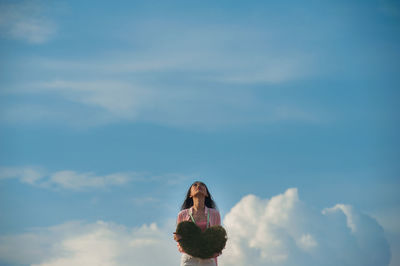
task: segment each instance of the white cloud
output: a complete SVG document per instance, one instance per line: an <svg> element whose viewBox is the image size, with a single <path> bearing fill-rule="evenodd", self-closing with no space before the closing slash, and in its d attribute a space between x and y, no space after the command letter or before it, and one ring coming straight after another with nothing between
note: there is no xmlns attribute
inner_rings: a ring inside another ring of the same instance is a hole
<svg viewBox="0 0 400 266"><path fill-rule="evenodd" d="M326 215L333 214L338 212L342 212L344 213L346 217L346 221L348 228L350 228L352 233L356 233L358 229L354 220L355 218L353 214L355 214L354 213L351 206L342 204L338 204L331 208L327 208L322 211L322 214Z"/></svg>
<svg viewBox="0 0 400 266"><path fill-rule="evenodd" d="M350 206L341 204L319 212L299 200L297 189L288 189L285 193L265 200L252 195L244 196L229 212L223 221L228 233L227 246L219 260L220 266L274 266L305 266L314 265L335 266L339 265L350 266L380 266L389 265L390 257L389 247L379 224L369 216L360 213ZM175 226L174 221L170 221L161 228L154 223L131 228L109 222L99 221L95 223L69 222L54 227L33 229L24 234L0 236L0 261L16 264L29 264L37 266L91 265L139 265L161 265L170 266L179 264L179 253L171 235Z"/></svg>
<svg viewBox="0 0 400 266"><path fill-rule="evenodd" d="M252 195L247 196L237 203L225 217L224 222L229 238L226 250L220 260L225 266L234 265L244 265L248 266L275 265L284 266L321 265L378 266L389 265L390 257L390 248L384 235L383 228L371 217L357 212L351 206L340 204L319 212L305 205L298 197L297 189L288 189L285 193L268 199L262 199Z"/></svg>
<svg viewBox="0 0 400 266"><path fill-rule="evenodd" d="M143 85L132 82L108 80L86 81L79 81L55 80L50 82L36 83L30 84L28 88L20 91L8 92L17 95L25 95L53 97L61 104L55 104L50 101L38 106L31 106L25 107L11 104L3 108L2 117L6 122L19 121L24 122L31 121L35 123L60 123L78 126L91 126L122 121L135 122L146 122L177 127L192 127L206 129L211 129L223 127L259 123L275 123L281 121L304 121L310 123L319 123L321 119L313 110L291 104L275 102L266 102L258 98L254 90L219 86L217 89L191 85L187 87L183 85L159 87L152 85Z"/></svg>
<svg viewBox="0 0 400 266"><path fill-rule="evenodd" d="M43 43L52 38L56 31L56 27L53 21L43 16L43 6L36 1L24 1L19 3L6 4L4 3L0 4L0 35L9 38L25 41L31 43L38 44Z"/></svg>
<svg viewBox="0 0 400 266"><path fill-rule="evenodd" d="M125 82L109 81L105 80L105 81L74 82L59 80L54 81L45 83L40 83L33 86L37 88L36 92L43 93L49 93L60 94L67 100L89 106L90 107L99 107L107 111L116 117L125 118L135 118L138 114L139 111L158 98L153 90L130 84Z"/></svg>
<svg viewBox="0 0 400 266"><path fill-rule="evenodd" d="M43 169L41 169L37 167L0 167L0 180L5 179L17 178L18 179L23 183L27 183L32 185L38 182L39 180L43 178L44 172L43 174Z"/></svg>
<svg viewBox="0 0 400 266"><path fill-rule="evenodd" d="M298 246L306 251L309 251L316 247L317 247L318 244L312 235L308 234L304 234L298 239L297 240L297 246Z"/></svg>
<svg viewBox="0 0 400 266"><path fill-rule="evenodd" d="M68 266L72 265L93 266L133 265L142 266L163 265L167 266L177 265L179 261L179 253L172 238L172 234L167 234L165 230L159 228L156 224L144 225L140 227L129 228L116 224L99 221L98 222L89 224L81 222L70 222L54 227L35 229L28 233L15 236L4 236L0 237L0 258L2 261L14 264L29 264L33 266Z"/></svg>
<svg viewBox="0 0 400 266"><path fill-rule="evenodd" d="M79 173L71 170L64 170L51 173L37 167L28 167L0 167L0 179L9 179L14 178L19 180L23 183L28 183L28 184L46 188L58 188L74 190L79 190L91 188L104 188L110 186L120 186L135 180L139 180L144 177L139 173L114 173L107 175L100 176L90 172Z"/></svg>
<svg viewBox="0 0 400 266"><path fill-rule="evenodd" d="M71 170L63 170L51 172L39 167L33 166L10 167L0 166L0 180L11 179L18 179L20 182L44 188L56 189L79 190L102 188L113 186L121 186L129 183L130 182L161 182L166 185L171 186L178 184L194 177L193 175L187 175L175 173L158 174L158 175L145 172L118 172L105 175L98 175L92 172L78 172ZM154 198L149 197L147 198L138 198L133 200L134 203L140 204L144 202L153 202L158 200Z"/></svg>
<svg viewBox="0 0 400 266"><path fill-rule="evenodd" d="M161 201L160 199L148 196L146 197L137 197L132 199L132 203L135 205L144 206L148 204L160 203Z"/></svg>
<svg viewBox="0 0 400 266"><path fill-rule="evenodd" d="M381 207L373 213L371 213L371 216L375 217L378 221L385 229L385 234L389 242L391 248L392 258L390 266L396 266L400 265L400 222L399 224L400 218L400 206L387 206L385 207ZM397 193L396 186L390 185L392 190L395 190L394 193Z"/></svg>
<svg viewBox="0 0 400 266"><path fill-rule="evenodd" d="M118 173L102 176L98 176L93 173L79 173L72 171L64 170L66 171L59 171L51 174L47 181L41 184L45 186L56 187L61 187L67 189L77 190L87 188L98 188L110 186L115 185L122 185L129 182L134 176L134 174L126 173Z"/></svg>
<svg viewBox="0 0 400 266"><path fill-rule="evenodd" d="M280 97L267 97L256 89L260 84L270 86L286 83L309 77L312 71L312 56L304 52L285 49L273 42L270 34L278 31L270 28L267 35L264 28L250 30L239 25L233 30L231 25L222 25L205 28L201 25L176 25L170 22L161 25L144 22L140 23L140 29L135 28L138 23L131 25L123 30L123 36L135 36L133 42L144 42L138 48L117 53L97 54L93 57L83 57L75 61L70 61L58 58L25 58L16 64L18 71L22 69L27 73L35 73L35 81L28 80L21 84L13 84L2 90L6 97L11 94L11 100L1 108L2 120L8 123L47 123L81 127L123 122L133 123L143 122L176 127L210 129L251 124L275 123L281 121L321 122L321 112L303 104L296 104L296 101L285 101ZM240 52L226 46L227 42L243 47ZM26 101L27 94L33 97ZM170 36L182 36L175 39ZM112 36L119 35L113 31ZM20 97L25 101L19 101Z"/></svg>
<svg viewBox="0 0 400 266"><path fill-rule="evenodd" d="M265 59L267 61L256 64L256 66L249 64L243 66L243 62L235 62L235 65L242 66L231 70L224 74L221 74L220 80L227 83L236 84L277 84L289 82L295 80L302 79L311 75L310 70L307 66L309 65L309 59L298 56L293 56L290 58L278 58L271 56Z"/></svg>

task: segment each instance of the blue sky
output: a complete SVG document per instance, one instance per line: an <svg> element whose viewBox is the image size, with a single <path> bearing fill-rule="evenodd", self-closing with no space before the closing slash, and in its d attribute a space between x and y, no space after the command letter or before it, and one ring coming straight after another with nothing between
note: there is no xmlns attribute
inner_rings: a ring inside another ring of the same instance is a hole
<svg viewBox="0 0 400 266"><path fill-rule="evenodd" d="M35 228L49 228L75 221L91 224L103 221L134 228L147 224L167 224L175 218L188 186L198 178L207 183L223 216L248 194L268 199L296 187L300 198L310 208L320 210L344 203L375 219L383 228L392 252L392 266L400 261L395 252L400 250L399 203L399 118L398 114L400 54L399 45L400 8L397 1L373 1L241 1L121 1L117 3L106 1L0 1L0 192L0 233L4 236L16 237ZM20 261L0 255L0 260L11 265L39 264L52 258L26 256L26 260Z"/></svg>

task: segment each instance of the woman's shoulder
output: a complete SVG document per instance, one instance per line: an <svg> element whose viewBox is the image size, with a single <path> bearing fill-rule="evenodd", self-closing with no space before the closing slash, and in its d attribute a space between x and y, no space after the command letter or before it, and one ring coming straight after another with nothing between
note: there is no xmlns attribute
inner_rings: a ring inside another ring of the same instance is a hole
<svg viewBox="0 0 400 266"><path fill-rule="evenodd" d="M184 209L179 212L178 215L179 216L185 215L189 213L189 207L188 209Z"/></svg>
<svg viewBox="0 0 400 266"><path fill-rule="evenodd" d="M188 220L189 214L188 210L190 209L183 209L185 210L181 210L178 214L177 219L177 223L179 223L183 221Z"/></svg>
<svg viewBox="0 0 400 266"><path fill-rule="evenodd" d="M219 213L218 209L213 208L209 208L210 214L219 214Z"/></svg>

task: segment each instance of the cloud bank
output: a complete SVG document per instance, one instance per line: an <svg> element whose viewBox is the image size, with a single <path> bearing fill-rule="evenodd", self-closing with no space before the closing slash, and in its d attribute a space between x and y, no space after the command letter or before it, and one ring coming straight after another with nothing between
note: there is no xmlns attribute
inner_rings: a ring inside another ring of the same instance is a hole
<svg viewBox="0 0 400 266"><path fill-rule="evenodd" d="M373 218L358 212L348 205L339 204L331 208L327 208L320 212L311 208L299 200L297 189L289 189L283 194L267 199L262 199L252 195L248 195L240 200L225 217L224 222L228 232L229 240L224 255L221 259L226 266L235 265L257 266L266 265L290 266L315 265L333 266L338 265L367 266L389 265L391 256L389 244L385 238L383 229Z"/></svg>
<svg viewBox="0 0 400 266"><path fill-rule="evenodd" d="M34 231L16 236L6 236L0 237L0 260L6 262L14 264L22 264L36 266L68 266L72 265L83 266L103 266L144 265L148 266L157 265L176 265L178 260L178 253L170 234L166 234L155 224L145 225L135 228L129 228L116 224L99 221L95 223L87 224L80 222L69 222L58 226L34 230Z"/></svg>
<svg viewBox="0 0 400 266"><path fill-rule="evenodd" d="M219 260L221 266L259 266L263 265L296 266L322 265L327 266L382 266L389 265L391 255L388 243L384 236L382 227L372 218L357 211L349 205L339 204L331 208L326 208L321 212L311 208L299 200L297 189L293 188L270 199L264 199L251 195L243 197L225 216L224 225L228 233L227 246ZM94 223L68 222L54 227L35 229L23 234L0 236L0 262L15 264L28 264L38 266L57 266L74 265L97 266L129 265L146 266L158 265L171 266L179 264L179 253L171 236L174 226L173 222L161 228L156 223L130 228L110 222L99 221Z"/></svg>

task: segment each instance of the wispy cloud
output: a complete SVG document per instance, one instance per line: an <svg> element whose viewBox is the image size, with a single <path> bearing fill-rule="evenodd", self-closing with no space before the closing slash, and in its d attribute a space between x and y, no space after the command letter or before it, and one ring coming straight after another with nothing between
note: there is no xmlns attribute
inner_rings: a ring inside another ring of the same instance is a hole
<svg viewBox="0 0 400 266"><path fill-rule="evenodd" d="M312 123L319 122L321 114L311 108L291 103L268 100L263 100L257 97L257 91L252 89L236 88L221 84L214 88L210 85L192 84L185 86L186 81L181 84L158 86L144 82L130 82L111 79L109 80L82 80L78 81L58 80L31 84L28 88L6 92L15 96L30 94L35 97L46 96L53 96L59 104L51 102L36 104L8 104L2 113L2 119L7 122L30 121L37 123L46 118L54 123L61 118L63 122L72 125L84 125L89 126L123 121L132 122L139 122L143 121L158 124L177 127L195 127L205 129L256 123L274 123L280 121L302 121Z"/></svg>
<svg viewBox="0 0 400 266"><path fill-rule="evenodd" d="M20 66L26 71L35 73L35 81L17 82L5 87L2 91L5 97L14 97L2 109L2 120L9 123L56 123L61 120L68 125L86 126L101 125L119 122L145 122L170 126L209 129L247 124L270 123L289 120L311 122L317 122L320 112L307 107L266 97L259 97L258 85L271 86L287 83L306 78L313 74L312 56L302 51L280 49L266 37L263 29L247 29L239 26L234 30L226 25L206 29L196 26L170 25L168 21L166 25L146 25L146 30L134 29L131 35L149 46L162 42L162 46L157 46L150 50L145 48L96 55L95 59L83 56L77 60L67 60L59 58L38 58L24 59ZM225 46L227 41L232 44L236 42L243 46L240 53ZM29 101L19 102L18 99L27 95L32 96ZM172 39L167 36L184 35L185 39ZM53 99L46 102L40 101L44 97ZM282 115L282 107L290 111Z"/></svg>
<svg viewBox="0 0 400 266"><path fill-rule="evenodd" d="M92 172L78 172L71 170L65 170L50 172L40 167L31 166L17 167L4 167L0 167L0 180L12 179L16 179L23 183L45 188L54 189L62 189L80 191L89 189L104 188L115 186L120 186L125 185L131 182L160 182L167 185L175 185L192 177L190 175L186 175L173 173L159 174L158 175L145 172L120 172L103 175L98 175ZM134 200L134 202L139 203L142 201L151 201L156 199L150 197Z"/></svg>
<svg viewBox="0 0 400 266"><path fill-rule="evenodd" d="M0 167L0 180L5 179L11 179L15 178L19 180L23 183L27 183L32 185L37 183L38 182L43 178L44 174L44 170L38 167Z"/></svg>
<svg viewBox="0 0 400 266"><path fill-rule="evenodd" d="M17 3L0 3L0 34L4 37L24 41L35 44L40 44L46 42L52 38L56 32L56 25L51 19L47 18L43 15L43 6L37 1L25 1Z"/></svg>
<svg viewBox="0 0 400 266"><path fill-rule="evenodd" d="M48 173L42 169L35 167L0 167L0 179L9 179L14 178L19 180L23 183L27 183L33 185L46 188L58 188L74 190L79 190L91 188L104 188L110 186L120 186L133 180L140 175L137 173L116 173L102 176L96 175L91 172L80 173L69 170L57 171L52 173Z"/></svg>
<svg viewBox="0 0 400 266"><path fill-rule="evenodd" d="M110 186L118 186L128 183L136 174L124 173L118 173L102 176L98 176L93 173L77 173L73 171L58 171L50 175L49 179L41 184L43 186L57 187L61 187L67 189L76 190L88 188L99 188Z"/></svg>
<svg viewBox="0 0 400 266"><path fill-rule="evenodd" d="M93 107L99 107L118 117L133 118L137 116L138 111L145 108L149 103L157 98L154 91L125 82L103 80L84 82L75 82L60 80L56 80L48 83L40 83L35 85L39 92L44 92L60 94L68 100L85 105Z"/></svg>
<svg viewBox="0 0 400 266"><path fill-rule="evenodd" d="M306 77L312 76L312 72L310 63L310 59L303 55L294 55L290 57L278 57L270 55L272 56L266 56L261 62L257 62L258 60L252 64L245 59L241 62L232 62L235 67L224 73L220 73L220 77L216 77L222 82L225 82L229 84L261 84L274 85L303 79Z"/></svg>
<svg viewBox="0 0 400 266"><path fill-rule="evenodd" d="M147 196L149 197L142 197L134 198L133 197L132 202L134 205L143 206L149 204L154 204L162 202L160 201L162 200L154 197Z"/></svg>

